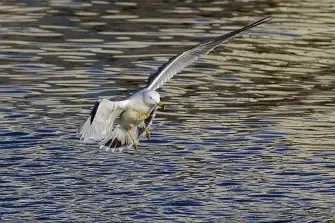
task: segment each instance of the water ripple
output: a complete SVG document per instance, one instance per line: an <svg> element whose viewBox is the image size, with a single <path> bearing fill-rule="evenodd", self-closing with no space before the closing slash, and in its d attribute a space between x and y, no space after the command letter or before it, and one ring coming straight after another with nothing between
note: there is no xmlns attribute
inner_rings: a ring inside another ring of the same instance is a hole
<svg viewBox="0 0 335 223"><path fill-rule="evenodd" d="M335 155L333 151L335 131L334 108L334 31L332 27L334 10L330 1L254 1L174 2L127 1L115 2L101 0L89 1L54 0L46 2L0 2L0 103L0 137L1 219L5 222L79 222L83 221L104 222L327 222L334 221ZM151 129L152 141L141 140L140 151L127 150L120 154L99 150L97 143L87 144L77 139L77 128L86 118L95 101L101 98L119 99L143 86L147 77L172 56L205 39L230 31L267 14L274 16L272 21L244 34L225 46L206 56L174 78L160 91L168 110L158 114Z"/></svg>

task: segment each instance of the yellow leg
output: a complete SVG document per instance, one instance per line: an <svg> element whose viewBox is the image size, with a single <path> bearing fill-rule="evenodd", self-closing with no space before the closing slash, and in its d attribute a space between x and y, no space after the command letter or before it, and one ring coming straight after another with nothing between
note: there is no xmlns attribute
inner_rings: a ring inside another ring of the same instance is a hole
<svg viewBox="0 0 335 223"><path fill-rule="evenodd" d="M149 117L150 117L151 112L147 112L149 113L137 113L136 116L137 120L143 120L148 118Z"/></svg>
<svg viewBox="0 0 335 223"><path fill-rule="evenodd" d="M133 146L136 151L138 150L138 146L136 141L132 135L130 130L127 131L133 142Z"/></svg>
<svg viewBox="0 0 335 223"><path fill-rule="evenodd" d="M149 118L151 114L151 111L145 114L146 116L145 120L146 119Z"/></svg>
<svg viewBox="0 0 335 223"><path fill-rule="evenodd" d="M145 129L146 135L148 140L150 140L151 136L151 134L147 127L146 128L145 123L142 122L141 124L144 129Z"/></svg>

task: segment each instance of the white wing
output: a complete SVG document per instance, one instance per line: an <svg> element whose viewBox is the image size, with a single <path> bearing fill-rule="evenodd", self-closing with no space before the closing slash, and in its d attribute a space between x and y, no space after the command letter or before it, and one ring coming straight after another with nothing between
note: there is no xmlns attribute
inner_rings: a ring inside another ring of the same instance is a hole
<svg viewBox="0 0 335 223"><path fill-rule="evenodd" d="M207 41L192 48L172 58L165 64L155 73L148 78L148 83L146 87L150 90L155 90L159 88L166 82L183 69L197 60L201 56L208 53L221 44L226 42L242 32L259 25L269 21L272 18L268 17L264 17L266 18L261 19L242 28L223 35Z"/></svg>
<svg viewBox="0 0 335 223"><path fill-rule="evenodd" d="M129 100L120 101L114 102L104 99L103 99L96 103L85 123L80 127L79 134L80 138L85 141L94 140L100 140L104 138L111 132L113 128L113 124L115 120L120 114L120 113L126 109L129 102Z"/></svg>

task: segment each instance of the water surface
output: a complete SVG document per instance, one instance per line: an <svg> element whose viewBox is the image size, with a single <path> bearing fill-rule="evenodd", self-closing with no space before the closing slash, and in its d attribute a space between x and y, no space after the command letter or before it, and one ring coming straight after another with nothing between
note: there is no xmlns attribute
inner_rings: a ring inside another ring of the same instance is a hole
<svg viewBox="0 0 335 223"><path fill-rule="evenodd" d="M0 211L3 222L267 222L329 222L334 219L335 187L335 77L334 20L335 6L332 1L237 1L179 2L126 1L120 2L67 0L33 1L22 0L0 2L0 148L1 152L0 163ZM142 140L138 153L131 150L121 153L113 153L99 150L97 144L85 144L77 139L77 128L86 118L95 101L100 98L118 99L143 86L148 76L172 56L203 40L238 28L265 15L273 15L273 20L230 42L225 49L221 47L168 82L160 92L169 110L158 114L152 127L152 141Z"/></svg>

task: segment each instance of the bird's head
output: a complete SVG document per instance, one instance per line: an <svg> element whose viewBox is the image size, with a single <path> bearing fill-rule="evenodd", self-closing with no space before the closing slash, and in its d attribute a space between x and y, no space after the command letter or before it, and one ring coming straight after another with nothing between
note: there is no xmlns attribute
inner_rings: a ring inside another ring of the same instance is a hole
<svg viewBox="0 0 335 223"><path fill-rule="evenodd" d="M149 91L145 91L143 95L143 97L144 103L150 106L156 106L156 105L162 108L164 109L162 110L165 110L165 106L163 104L160 100L160 96L158 92L157 91L153 91L151 90Z"/></svg>

